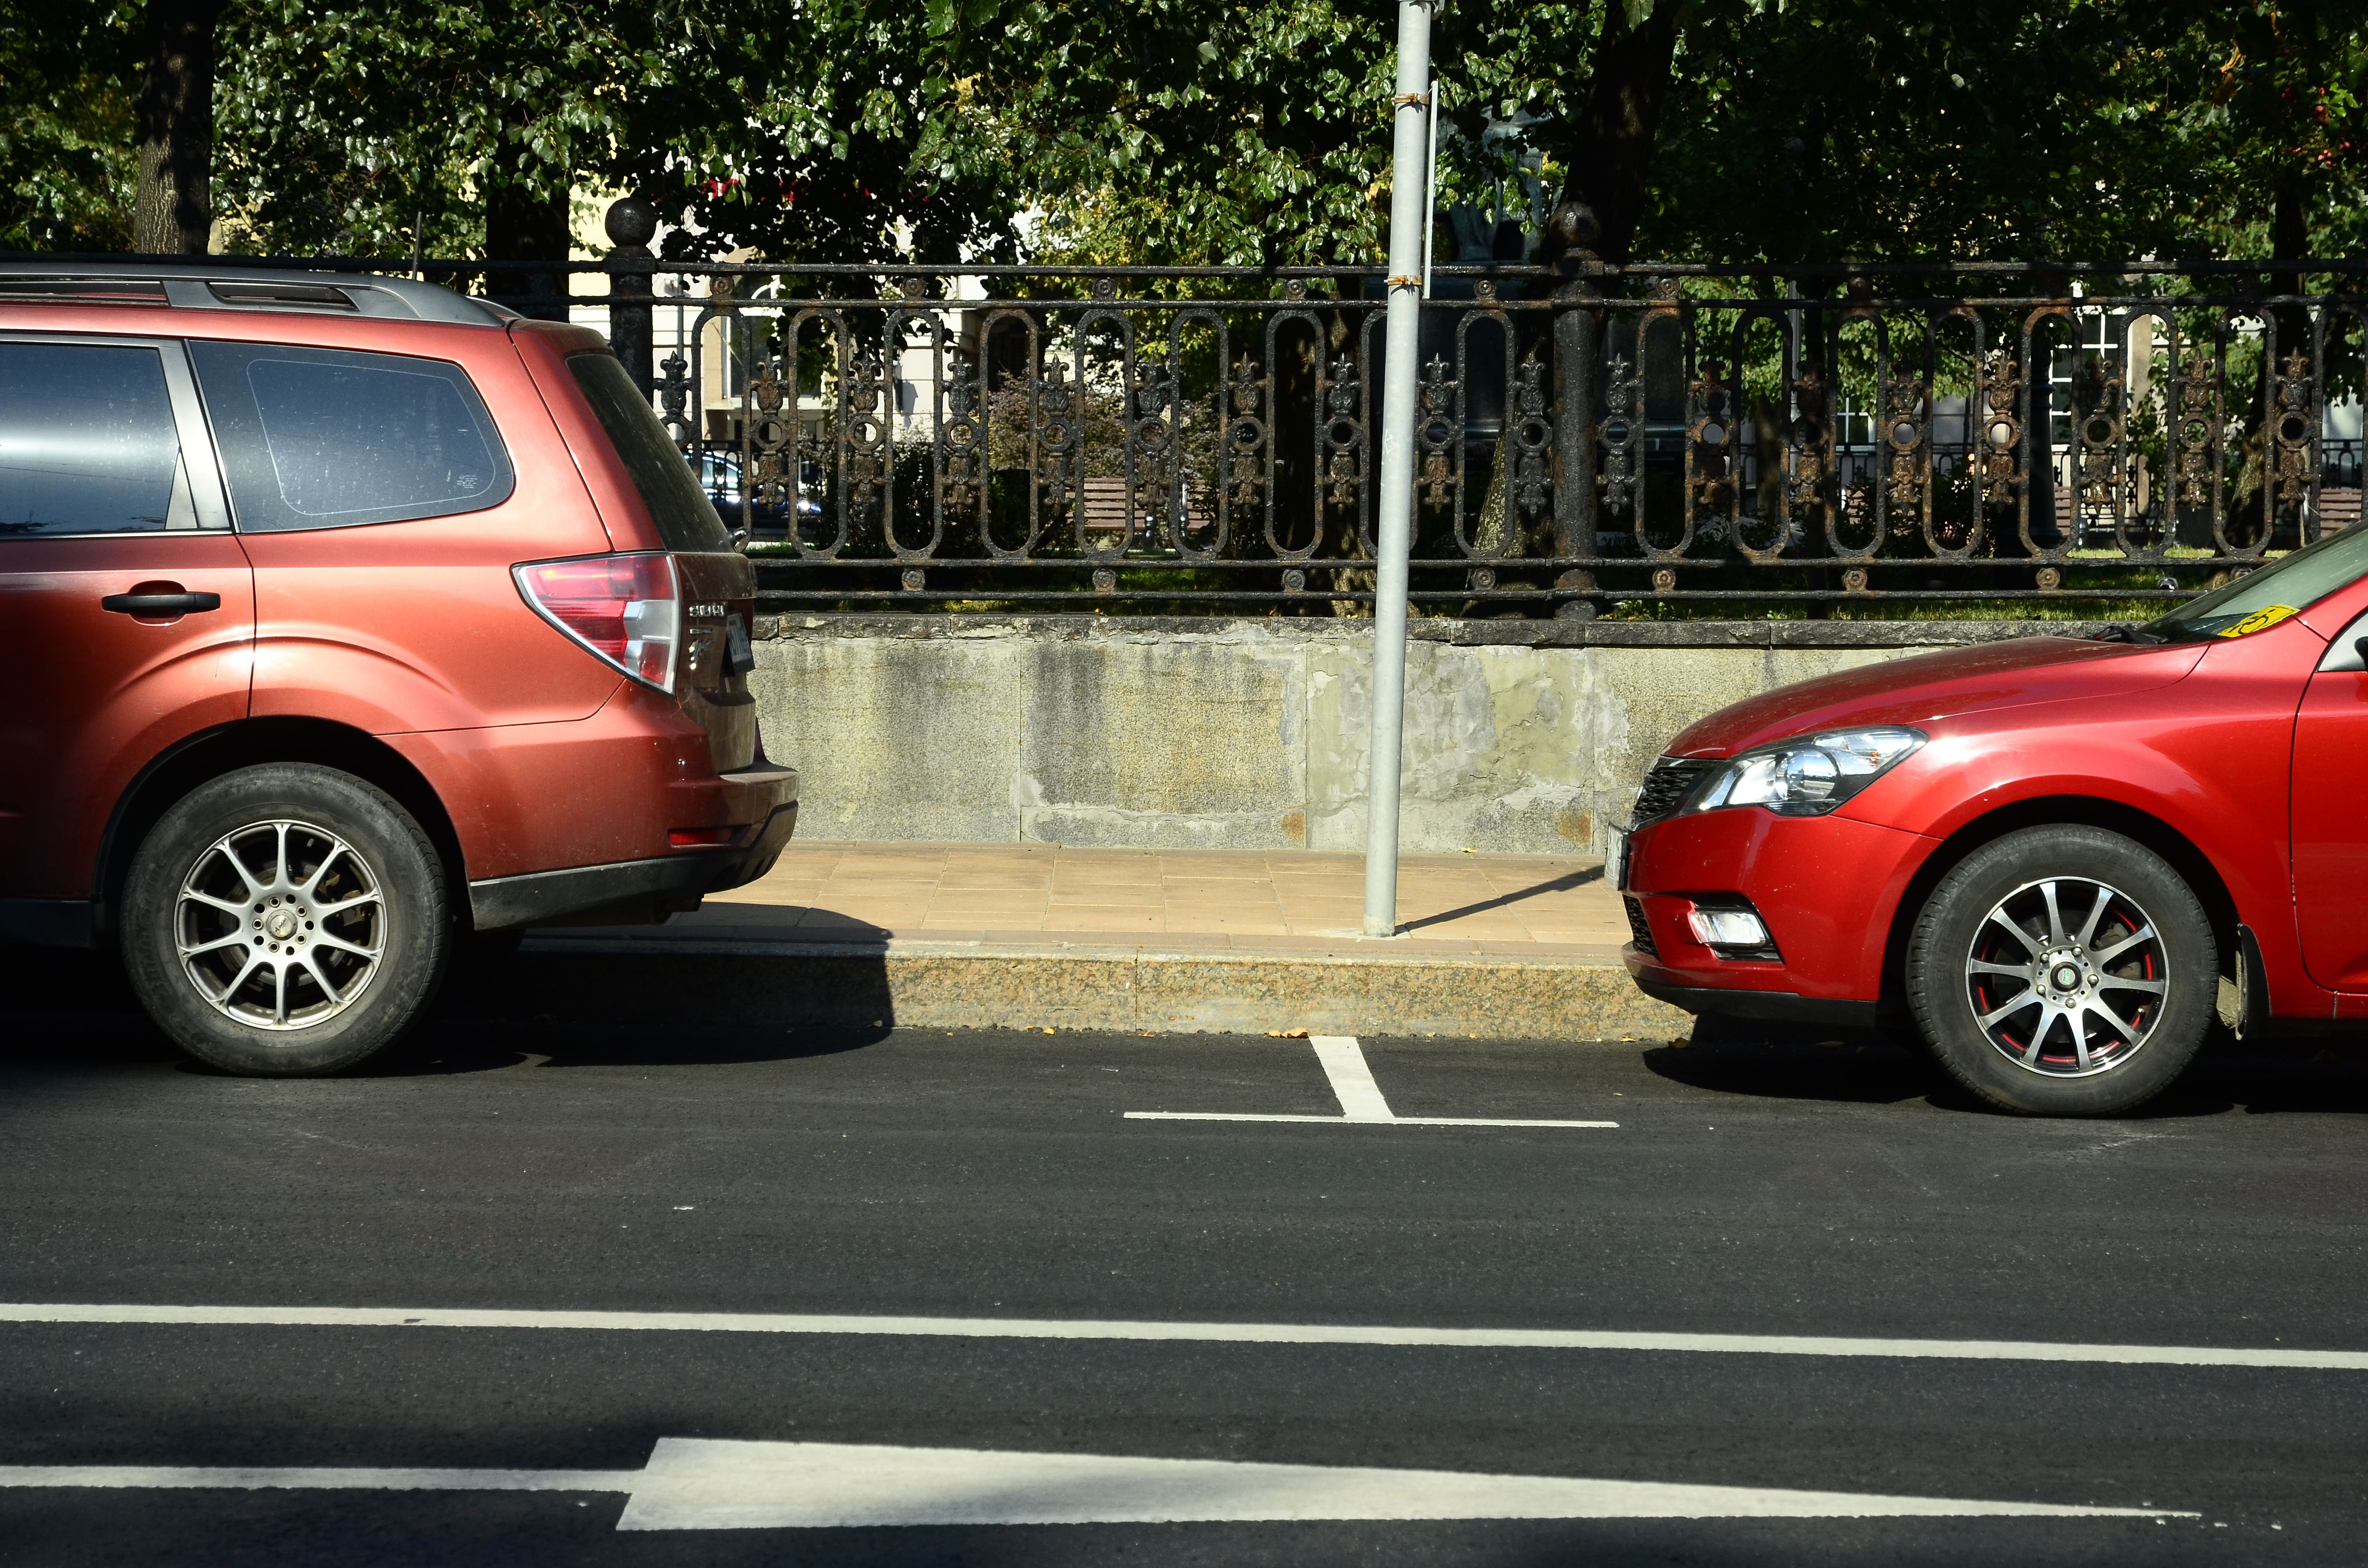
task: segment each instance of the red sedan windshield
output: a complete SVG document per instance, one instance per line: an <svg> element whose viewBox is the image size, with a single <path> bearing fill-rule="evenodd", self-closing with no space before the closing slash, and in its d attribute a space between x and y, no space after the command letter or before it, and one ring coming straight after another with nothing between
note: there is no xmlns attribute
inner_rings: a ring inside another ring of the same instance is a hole
<svg viewBox="0 0 2368 1568"><path fill-rule="evenodd" d="M2272 625L2368 574L2368 528L2330 535L2181 607L2131 633L2136 641L2168 642L2240 635Z"/></svg>

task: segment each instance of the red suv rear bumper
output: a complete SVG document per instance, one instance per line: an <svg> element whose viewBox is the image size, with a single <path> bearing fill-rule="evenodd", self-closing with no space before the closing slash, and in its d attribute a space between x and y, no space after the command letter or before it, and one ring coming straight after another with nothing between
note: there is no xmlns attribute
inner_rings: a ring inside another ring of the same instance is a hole
<svg viewBox="0 0 2368 1568"><path fill-rule="evenodd" d="M703 895L743 884L768 871L795 831L799 776L757 756L743 768L716 772L706 731L685 717L676 699L622 682L620 690L599 711L582 721L384 737L419 769L450 812L468 874L471 914L480 931L594 915L608 919L655 919Z"/></svg>
<svg viewBox="0 0 2368 1568"><path fill-rule="evenodd" d="M740 844L679 850L663 857L474 881L468 887L474 926L488 930L608 913L636 921L655 918L706 894L742 885L768 872L793 835L798 810L794 770L769 769L722 777L718 782L746 798L736 810L757 810L762 797L776 800L758 815Z"/></svg>

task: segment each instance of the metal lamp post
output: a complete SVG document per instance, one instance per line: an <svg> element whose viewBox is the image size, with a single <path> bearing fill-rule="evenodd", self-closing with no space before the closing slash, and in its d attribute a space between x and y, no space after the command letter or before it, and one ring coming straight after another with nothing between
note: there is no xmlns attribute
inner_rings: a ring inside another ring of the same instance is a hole
<svg viewBox="0 0 2368 1568"><path fill-rule="evenodd" d="M1395 933L1400 788L1419 321L1430 192L1426 147L1431 90L1429 64L1430 0L1400 0L1394 122L1393 194L1388 254L1385 374L1379 494L1372 737L1368 783L1368 824L1362 930L1369 937Z"/></svg>

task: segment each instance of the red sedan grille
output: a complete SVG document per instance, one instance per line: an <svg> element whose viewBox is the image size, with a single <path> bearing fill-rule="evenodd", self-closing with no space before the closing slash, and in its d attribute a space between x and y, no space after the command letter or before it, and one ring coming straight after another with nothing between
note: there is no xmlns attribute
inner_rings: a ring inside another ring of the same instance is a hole
<svg viewBox="0 0 2368 1568"><path fill-rule="evenodd" d="M1657 957L1657 949L1653 937L1639 898L1633 894L1624 894L1623 900L1634 945L1639 952L1647 956Z"/></svg>

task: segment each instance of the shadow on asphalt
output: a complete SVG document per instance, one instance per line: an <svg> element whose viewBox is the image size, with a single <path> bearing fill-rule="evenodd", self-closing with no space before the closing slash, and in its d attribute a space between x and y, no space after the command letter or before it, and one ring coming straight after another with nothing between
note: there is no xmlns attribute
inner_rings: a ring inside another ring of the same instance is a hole
<svg viewBox="0 0 2368 1568"><path fill-rule="evenodd" d="M625 1067L695 1066L796 1060L858 1051L884 1040L893 1028L882 976L876 999L838 968L833 993L798 1005L786 996L780 976L759 977L747 960L705 955L539 953L530 949L455 976L427 1023L360 1075L392 1077L471 1074L524 1065ZM1686 1042L1641 1048L1642 1065L1667 1082L1713 1095L1875 1106L1920 1101L1937 1110L1999 1115L1945 1079L1901 1033L1704 1018ZM202 1074L137 1008L110 954L0 945L0 1071L162 1066ZM2226 1114L2368 1113L2368 1031L2339 1039L2281 1040L2243 1046L2217 1033L2180 1084L2131 1119L2162 1120Z"/></svg>
<svg viewBox="0 0 2368 1568"><path fill-rule="evenodd" d="M2004 1115L1948 1080L1912 1040L1890 1030L1857 1030L1710 1017L1699 1019L1690 1040L1646 1049L1641 1058L1647 1069L1665 1080L1706 1092L1768 1098L1877 1105L1919 1100L1944 1111ZM2368 1030L2343 1038L2283 1039L2242 1045L2216 1029L2189 1070L2167 1093L2123 1119L2161 1120L2228 1113L2368 1113Z"/></svg>
<svg viewBox="0 0 2368 1568"><path fill-rule="evenodd" d="M733 984L729 959L653 956L616 958L526 952L453 975L426 1023L356 1076L390 1077L490 1072L534 1062L544 1066L690 1066L791 1060L859 1050L888 1036L888 1024L787 1022L761 990ZM165 1065L200 1074L213 1071L184 1055L139 1009L112 954L0 944L0 1069L65 1069ZM862 1005L861 986L844 987L837 1000L843 1006Z"/></svg>

